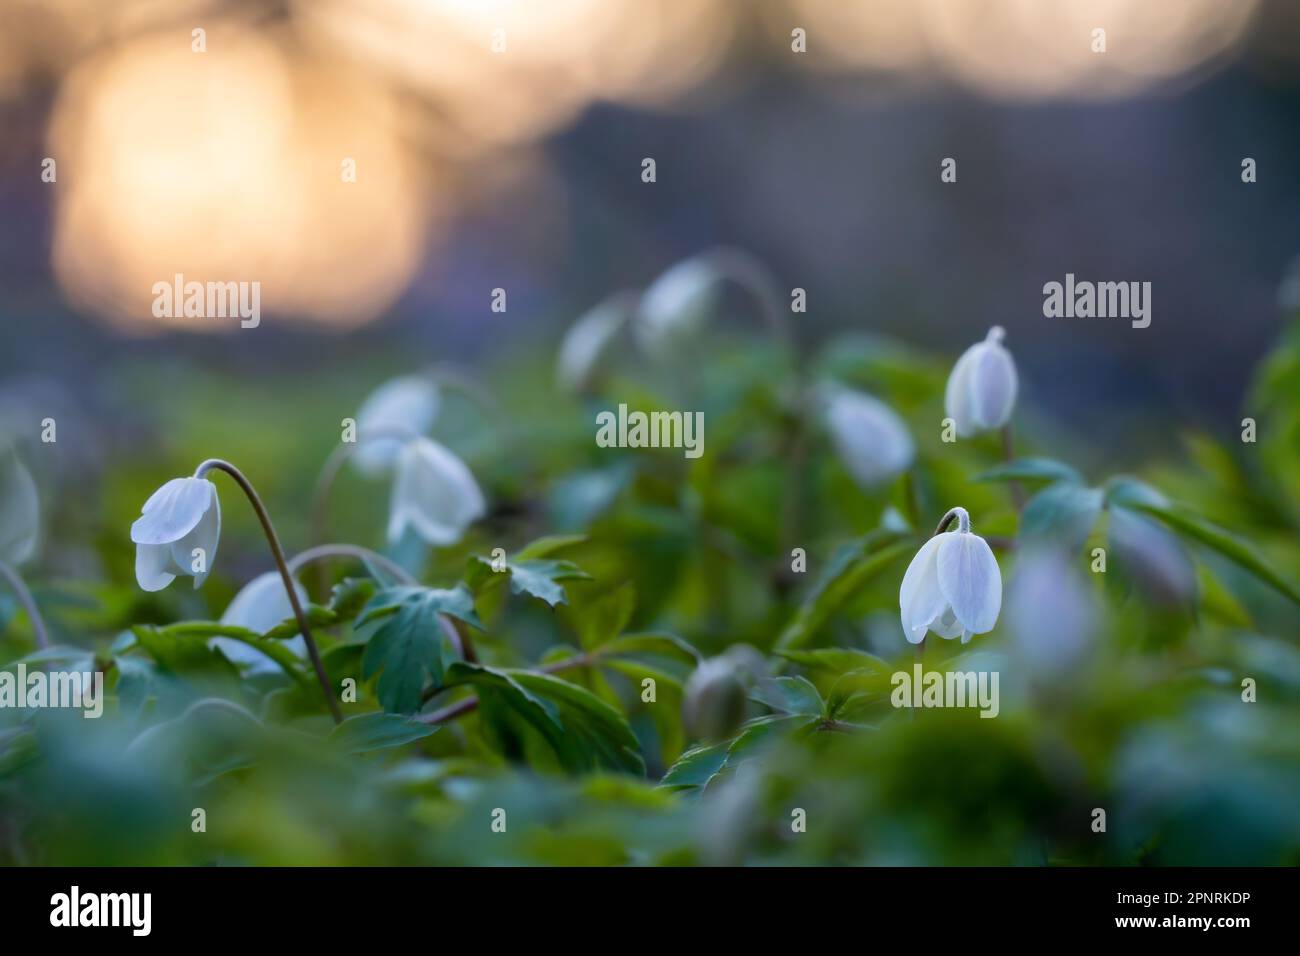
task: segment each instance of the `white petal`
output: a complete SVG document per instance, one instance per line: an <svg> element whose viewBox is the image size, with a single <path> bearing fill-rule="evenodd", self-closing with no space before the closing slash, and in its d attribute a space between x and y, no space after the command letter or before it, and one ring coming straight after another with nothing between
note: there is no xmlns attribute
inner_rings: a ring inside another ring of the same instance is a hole
<svg viewBox="0 0 1300 956"><path fill-rule="evenodd" d="M412 375L395 378L378 387L363 403L356 417L358 445L351 459L360 471L373 475L383 473L391 467L406 440L402 438L367 438L367 434L382 433L385 429L420 435L427 433L436 417L441 398L436 384L429 377Z"/></svg>
<svg viewBox="0 0 1300 956"><path fill-rule="evenodd" d="M662 358L667 357L700 332L716 304L720 288L717 272L704 259L692 258L675 264L658 277L645 291L639 304L634 330L639 344L651 357Z"/></svg>
<svg viewBox="0 0 1300 956"><path fill-rule="evenodd" d="M136 569L137 581L141 589L148 592L160 591L168 586L175 578L170 546L165 544L137 544Z"/></svg>
<svg viewBox="0 0 1300 956"><path fill-rule="evenodd" d="M971 374L978 350L981 346L977 344L967 349L954 365L947 382L945 390L945 415L953 420L958 435L964 437L971 435L975 430L971 397Z"/></svg>
<svg viewBox="0 0 1300 956"><path fill-rule="evenodd" d="M1122 507L1112 505L1109 510L1108 535L1111 546L1126 572L1149 599L1157 603L1177 605L1191 600L1196 591L1196 575L1194 566L1185 548L1177 538L1153 520Z"/></svg>
<svg viewBox="0 0 1300 956"><path fill-rule="evenodd" d="M826 411L827 426L836 449L849 472L860 485L869 488L893 478L911 466L916 448L905 424L888 406L871 396L846 389L840 389L831 394Z"/></svg>
<svg viewBox="0 0 1300 956"><path fill-rule="evenodd" d="M219 542L221 522L219 499L213 485L212 503L199 522L181 541L174 543L172 547L173 560L182 573L194 576L194 587L198 588L206 579L214 564ZM193 570L196 558L194 554L195 549L203 549L204 570L196 574Z"/></svg>
<svg viewBox="0 0 1300 956"><path fill-rule="evenodd" d="M412 525L420 536L433 545L447 545L459 540L467 526L485 513L486 507L482 494L467 466L449 450L432 440L423 438L407 443L398 457L389 526L390 543L399 540L407 524Z"/></svg>
<svg viewBox="0 0 1300 956"><path fill-rule="evenodd" d="M969 382L972 420L977 428L987 430L1000 428L1009 420L1013 409L1018 387L1018 381L1014 363L1008 351L1001 345L995 342L985 342L975 347Z"/></svg>
<svg viewBox="0 0 1300 956"><path fill-rule="evenodd" d="M937 563L939 588L965 630L978 635L993 629L1000 611L1002 590L1000 570L995 557L984 539L974 534L961 531L946 533L938 537L944 542L939 550Z"/></svg>
<svg viewBox="0 0 1300 956"><path fill-rule="evenodd" d="M34 480L12 450L0 457L0 560L16 565L28 560L35 550L39 529L39 498Z"/></svg>
<svg viewBox="0 0 1300 956"><path fill-rule="evenodd" d="M215 485L206 479L190 477L172 479L154 493L143 506L142 515L131 526L131 539L138 544L170 544L183 538L199 523L215 499Z"/></svg>
<svg viewBox="0 0 1300 956"><path fill-rule="evenodd" d="M627 293L619 293L598 304L576 320L567 332L560 347L557 363L557 381L560 386L570 391L581 391L589 385L616 341L629 317L630 298Z"/></svg>
<svg viewBox="0 0 1300 956"><path fill-rule="evenodd" d="M293 616L293 609L284 588L280 574L276 571L262 573L243 587L232 600L220 618L220 623L244 628L262 634ZM307 603L307 595L301 584L295 581L295 591L303 603Z"/></svg>
<svg viewBox="0 0 1300 956"><path fill-rule="evenodd" d="M933 622L942 615L948 604L939 587L937 568L937 558L940 546L946 535L931 537L919 550L907 568L900 589L900 606L902 626L909 642L920 643Z"/></svg>

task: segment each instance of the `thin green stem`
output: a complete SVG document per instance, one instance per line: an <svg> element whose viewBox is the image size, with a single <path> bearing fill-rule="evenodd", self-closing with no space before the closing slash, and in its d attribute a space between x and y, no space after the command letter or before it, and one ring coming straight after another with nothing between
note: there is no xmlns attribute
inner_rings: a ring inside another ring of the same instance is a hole
<svg viewBox="0 0 1300 956"><path fill-rule="evenodd" d="M314 638L295 588L293 579L284 552L264 504L252 484L236 466L221 459L208 459L200 464L195 473L194 477L203 478L211 470L223 471L237 483L248 499L258 517L279 572L289 601L332 716L336 724L343 721L341 708L337 698L332 691Z"/></svg>
<svg viewBox="0 0 1300 956"><path fill-rule="evenodd" d="M43 618L35 601L19 572L5 562L0 562L0 573L7 581L28 617L39 649L49 647L48 633Z"/></svg>

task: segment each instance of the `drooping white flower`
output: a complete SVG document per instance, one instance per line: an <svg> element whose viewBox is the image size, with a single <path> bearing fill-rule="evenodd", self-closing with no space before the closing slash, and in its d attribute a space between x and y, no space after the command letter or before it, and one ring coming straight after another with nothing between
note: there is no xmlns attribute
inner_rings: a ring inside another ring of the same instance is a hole
<svg viewBox="0 0 1300 956"><path fill-rule="evenodd" d="M689 677L683 691L683 725L692 736L709 741L723 739L731 735L744 720L746 699L745 672L735 659L724 655L702 661Z"/></svg>
<svg viewBox="0 0 1300 956"><path fill-rule="evenodd" d="M402 447L411 435L422 435L428 432L436 417L440 403L439 388L428 376L410 375L395 378L381 385L365 399L356 417L358 445L351 459L360 471L372 476L384 473L392 467ZM399 432L405 435L385 436L384 431Z"/></svg>
<svg viewBox="0 0 1300 956"><path fill-rule="evenodd" d="M589 387L600 372L629 319L635 300L635 295L623 291L605 299L578 318L568 330L561 344L557 360L556 379L561 388L571 392L580 392Z"/></svg>
<svg viewBox="0 0 1300 956"><path fill-rule="evenodd" d="M945 415L953 420L958 435L965 437L981 432L1000 428L1008 422L1013 410L1018 388L1018 377L1013 359L1002 343L1005 333L1001 326L993 326L985 340L968 348L954 366L948 380L945 393Z"/></svg>
<svg viewBox="0 0 1300 956"><path fill-rule="evenodd" d="M973 635L990 631L996 623L1001 606L1002 588L1000 571L995 557L983 538L971 532L968 513L956 507L957 530L938 534L929 539L916 554L905 573L900 590L900 605L902 626L910 643L921 643L928 630L946 639L959 638L967 644Z"/></svg>
<svg viewBox="0 0 1300 956"><path fill-rule="evenodd" d="M828 431L839 456L856 482L868 489L891 479L909 468L915 457L914 442L904 422L889 406L869 395L837 386L826 393L824 415Z"/></svg>
<svg viewBox="0 0 1300 956"><path fill-rule="evenodd" d="M1187 550L1175 536L1153 520L1124 507L1113 505L1109 508L1108 537L1112 552L1124 570L1144 596L1154 604L1176 606L1190 604L1196 592L1196 571Z"/></svg>
<svg viewBox="0 0 1300 956"><path fill-rule="evenodd" d="M1015 571L1008 585L1006 617L1019 654L1033 673L1046 678L1057 678L1069 674L1084 657L1090 645L1096 621L1096 612L1091 590L1062 547L1035 546L1018 555Z"/></svg>
<svg viewBox="0 0 1300 956"><path fill-rule="evenodd" d="M454 453L431 439L419 438L404 444L397 459L397 471L392 498L388 531L389 542L396 544L409 524L430 545L447 545L459 540L467 526L485 513L486 507L483 496L469 468Z"/></svg>
<svg viewBox="0 0 1300 956"><path fill-rule="evenodd" d="M272 571L261 574L243 587L232 600L220 618L220 624L244 628L261 635L295 615L279 572ZM213 637L209 644L219 648L228 659L243 666L250 673L268 672L280 669L276 663L256 649L241 641L225 637ZM300 657L306 656L305 643L300 635L284 642L285 646ZM309 600L307 591L295 580L294 587L301 605L305 607Z"/></svg>
<svg viewBox="0 0 1300 956"><path fill-rule="evenodd" d="M639 303L633 328L638 344L651 358L664 359L676 353L702 330L717 304L721 291L720 275L704 258L694 257L677 263L660 275L644 292Z"/></svg>
<svg viewBox="0 0 1300 956"><path fill-rule="evenodd" d="M35 551L39 532L39 498L34 480L12 449L0 453L0 560L12 565L18 565L30 559Z"/></svg>
<svg viewBox="0 0 1300 956"><path fill-rule="evenodd" d="M166 587L178 576L193 575L196 589L206 579L215 559L220 533L220 505L215 485L205 478L187 477L170 480L153 494L143 506L142 515L131 526L131 540L137 544L136 573L139 586L146 591L158 591Z"/></svg>

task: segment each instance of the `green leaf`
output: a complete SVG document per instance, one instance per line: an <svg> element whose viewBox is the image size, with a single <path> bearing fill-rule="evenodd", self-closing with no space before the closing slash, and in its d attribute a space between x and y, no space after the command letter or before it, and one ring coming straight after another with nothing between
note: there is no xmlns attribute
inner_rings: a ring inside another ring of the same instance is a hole
<svg viewBox="0 0 1300 956"><path fill-rule="evenodd" d="M1259 556L1258 549L1227 531L1186 509L1176 505L1161 505L1131 501L1129 506L1158 518L1172 529L1212 549L1251 573L1296 603L1300 605L1300 589L1270 566Z"/></svg>
<svg viewBox="0 0 1300 956"><path fill-rule="evenodd" d="M1042 490L1030 500L1021 517L1020 535L1030 538L1050 538L1074 548L1081 546L1094 526L1105 498L1101 490L1061 481Z"/></svg>
<svg viewBox="0 0 1300 956"><path fill-rule="evenodd" d="M558 604L565 603L566 597L561 582L569 580L591 579L588 575L570 561L529 559L507 562L501 571L495 570L491 559L480 556L474 556L469 559L466 576L471 587L480 592L492 587L500 580L508 578L513 593L537 598L553 608Z"/></svg>
<svg viewBox="0 0 1300 956"><path fill-rule="evenodd" d="M1083 480L1078 471L1065 463L1046 458L1023 458L1000 465L976 475L971 481L977 482L1034 481L1052 482L1063 481L1082 485Z"/></svg>
<svg viewBox="0 0 1300 956"><path fill-rule="evenodd" d="M575 609L576 627L581 645L589 650L597 648L622 634L634 613L637 599L635 590L629 582L613 590L585 602L584 606Z"/></svg>
<svg viewBox="0 0 1300 956"><path fill-rule="evenodd" d="M673 765L669 768L660 782L659 787L670 789L689 789L703 786L723 768L731 742L725 741L717 744L695 747L683 753Z"/></svg>
<svg viewBox="0 0 1300 956"><path fill-rule="evenodd" d="M363 676L367 679L382 671L377 689L380 701L387 712L412 714L420 708L426 682L438 687L443 681L446 660L455 658L439 615L449 615L477 627L481 627L473 607L473 598L463 584L449 590L414 587L387 589L375 595L358 623L381 618L383 622L371 637L363 656Z"/></svg>
<svg viewBox="0 0 1300 956"><path fill-rule="evenodd" d="M428 736L437 731L439 726L419 723L401 715L379 712L349 717L330 732L330 740L340 746L349 754L359 754L399 746Z"/></svg>
<svg viewBox="0 0 1300 956"><path fill-rule="evenodd" d="M350 620L356 618L378 590L375 581L369 578L344 578L332 587L328 606L340 620Z"/></svg>
<svg viewBox="0 0 1300 956"><path fill-rule="evenodd" d="M557 552L586 541L586 535L575 534L573 535L552 535L539 538L527 545L518 552L517 556L518 560L529 560L546 558L550 557Z"/></svg>
<svg viewBox="0 0 1300 956"><path fill-rule="evenodd" d="M796 648L808 643L832 617L876 577L918 546L914 538L898 530L876 529L860 540L844 547L835 555L830 566L779 638L776 646L778 651Z"/></svg>
<svg viewBox="0 0 1300 956"><path fill-rule="evenodd" d="M151 656L162 671L178 675L215 674L238 678L238 670L222 654L207 645L207 638L211 636L249 637L256 640L257 636L240 628L227 628L211 622L186 622L161 628L150 625L138 625L131 628L138 646Z"/></svg>
<svg viewBox="0 0 1300 956"><path fill-rule="evenodd" d="M596 662L607 662L613 659L644 660L662 663L678 675L676 679L681 682L698 666L702 658L699 652L687 642L673 635L661 633L625 634L605 643L591 653Z"/></svg>
<svg viewBox="0 0 1300 956"><path fill-rule="evenodd" d="M808 650L777 650L777 655L792 662L809 668L826 670L839 674L855 670L866 669L888 670L889 666L884 660L867 652L853 648L830 647Z"/></svg>
<svg viewBox="0 0 1300 956"><path fill-rule="evenodd" d="M447 672L450 682L473 685L480 695L480 707L485 723L506 752L549 763L571 773L610 770L643 775L645 769L638 741L621 714L587 690L556 677L524 670L489 668L457 662Z"/></svg>
<svg viewBox="0 0 1300 956"><path fill-rule="evenodd" d="M812 683L803 677L779 677L763 681L749 693L750 698L781 713L819 718L824 712L824 704L820 695Z"/></svg>
<svg viewBox="0 0 1300 956"><path fill-rule="evenodd" d="M310 604L303 609L309 627L314 629L330 627L340 622L341 616L330 608L317 605ZM299 634L301 629L295 617L290 617L270 629L262 636L268 640L279 641L291 639Z"/></svg>

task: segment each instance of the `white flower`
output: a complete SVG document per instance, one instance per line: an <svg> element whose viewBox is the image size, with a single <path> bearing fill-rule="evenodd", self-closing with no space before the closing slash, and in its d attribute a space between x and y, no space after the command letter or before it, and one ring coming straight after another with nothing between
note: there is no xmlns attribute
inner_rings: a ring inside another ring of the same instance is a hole
<svg viewBox="0 0 1300 956"><path fill-rule="evenodd" d="M358 442L352 460L360 471L371 476L386 472L394 463L403 445L410 435L422 435L429 431L437 414L440 403L439 388L428 376L411 375L395 378L378 387L363 403L356 417ZM406 437L368 437L387 431L406 433Z"/></svg>
<svg viewBox="0 0 1300 956"><path fill-rule="evenodd" d="M1196 594L1196 571L1187 550L1177 538L1154 521L1129 509L1113 505L1109 508L1108 537L1111 548L1122 569L1133 581L1144 596L1154 604L1175 606L1189 604Z"/></svg>
<svg viewBox="0 0 1300 956"><path fill-rule="evenodd" d="M825 420L833 443L846 468L859 485L868 488L881 484L908 469L914 460L915 446L906 426L896 413L882 402L866 394L843 388L835 388L829 393L825 408Z"/></svg>
<svg viewBox="0 0 1300 956"><path fill-rule="evenodd" d="M131 526L131 538L137 545L136 573L139 586L146 591L158 591L166 587L179 575L193 575L196 589L206 579L216 555L220 532L220 507L215 484L204 478L189 477L172 479L154 493L143 506L142 515Z"/></svg>
<svg viewBox="0 0 1300 956"><path fill-rule="evenodd" d="M945 395L945 414L954 421L958 435L965 437L981 432L1000 428L1009 421L1015 402L1018 386L1016 369L1010 354L1001 344L1005 332L999 325L990 329L985 340L968 348L954 366L947 383Z"/></svg>
<svg viewBox="0 0 1300 956"><path fill-rule="evenodd" d="M244 628L261 635L295 615L279 572L272 571L260 575L244 586L236 595L220 618L220 624ZM229 660L244 667L250 674L279 670L278 665L267 656L244 642L227 637L215 637L209 642L213 646L218 647ZM300 635L283 644L300 658L306 655L305 643ZM295 580L294 587L301 605L306 606L309 599L305 589Z"/></svg>
<svg viewBox="0 0 1300 956"><path fill-rule="evenodd" d="M1020 655L1034 673L1047 678L1058 678L1069 674L1084 657L1091 643L1096 617L1091 589L1062 548L1038 545L1018 555L1014 574L1008 586L1006 617Z"/></svg>
<svg viewBox="0 0 1300 956"><path fill-rule="evenodd" d="M581 392L590 386L602 367L628 320L633 297L625 292L615 294L593 307L576 320L566 333L559 350L556 373L558 384L567 391Z"/></svg>
<svg viewBox="0 0 1300 956"><path fill-rule="evenodd" d="M990 631L996 623L1001 605L1002 591L1000 570L992 552L985 540L970 531L969 517L964 509L956 508L958 530L935 535L921 547L906 571L900 590L901 622L909 643L921 643L928 630L945 639L961 637L962 643L968 643L972 635Z"/></svg>
<svg viewBox="0 0 1300 956"><path fill-rule="evenodd" d="M396 544L409 524L430 545L448 545L458 540L468 525L485 513L486 508L483 496L469 468L452 452L430 439L420 438L409 442L402 448L397 460L397 473L393 492L388 531L389 542Z"/></svg>
<svg viewBox="0 0 1300 956"><path fill-rule="evenodd" d="M15 565L28 561L35 551L39 529L39 500L35 483L31 475L19 460L13 449L0 455L0 561Z"/></svg>
<svg viewBox="0 0 1300 956"><path fill-rule="evenodd" d="M639 303L634 329L637 340L643 350L653 358L660 359L670 356L701 332L716 305L721 291L720 277L715 269L702 258L691 258L675 264L659 276L644 292Z"/></svg>

